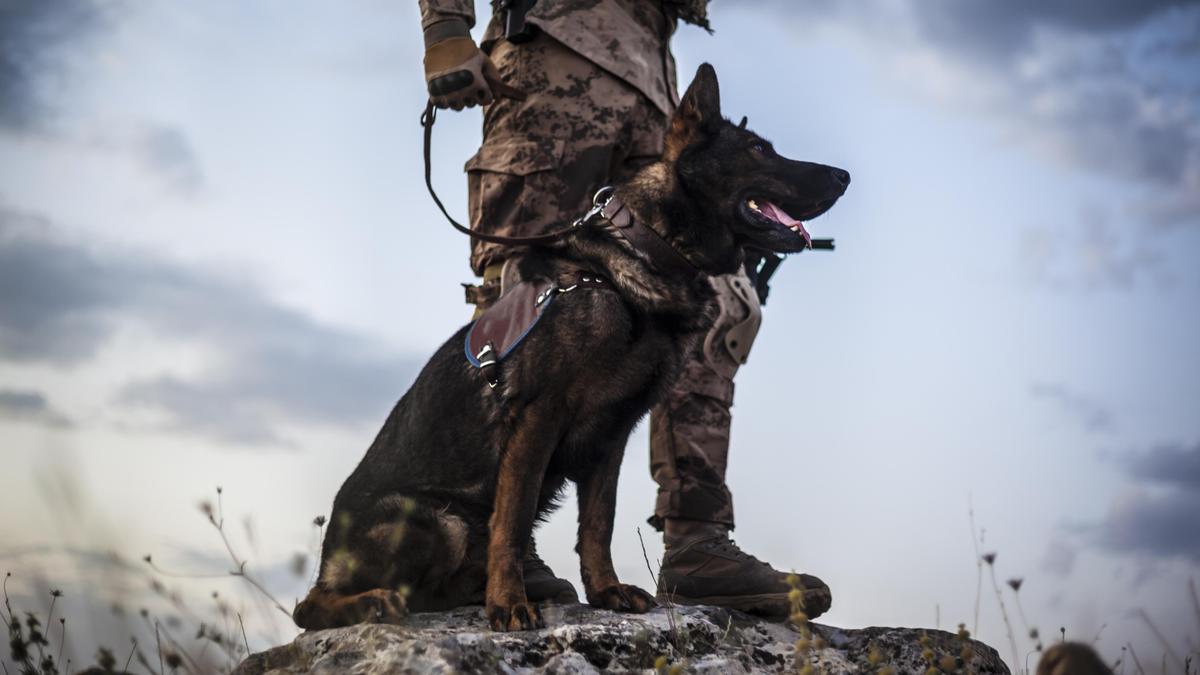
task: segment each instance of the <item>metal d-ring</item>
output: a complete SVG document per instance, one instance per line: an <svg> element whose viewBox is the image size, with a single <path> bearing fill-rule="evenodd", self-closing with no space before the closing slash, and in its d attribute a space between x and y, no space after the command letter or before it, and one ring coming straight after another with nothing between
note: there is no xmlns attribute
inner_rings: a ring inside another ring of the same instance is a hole
<svg viewBox="0 0 1200 675"><path fill-rule="evenodd" d="M593 205L595 208L602 209L611 201L615 193L615 187L608 185L600 188L593 196Z"/></svg>

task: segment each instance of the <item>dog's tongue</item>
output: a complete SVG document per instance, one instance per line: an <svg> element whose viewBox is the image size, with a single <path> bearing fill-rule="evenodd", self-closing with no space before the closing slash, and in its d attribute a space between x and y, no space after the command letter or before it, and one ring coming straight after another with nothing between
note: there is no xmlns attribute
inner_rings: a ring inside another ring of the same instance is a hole
<svg viewBox="0 0 1200 675"><path fill-rule="evenodd" d="M787 226L795 231L803 237L811 249L811 237L805 228L803 222L796 219L782 209L770 202L765 202L762 208L763 212L771 218Z"/></svg>

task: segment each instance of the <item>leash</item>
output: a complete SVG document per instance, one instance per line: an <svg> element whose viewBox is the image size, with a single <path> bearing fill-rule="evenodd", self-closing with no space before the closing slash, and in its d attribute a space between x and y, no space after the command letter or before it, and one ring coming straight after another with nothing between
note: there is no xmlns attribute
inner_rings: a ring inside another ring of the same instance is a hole
<svg viewBox="0 0 1200 675"><path fill-rule="evenodd" d="M522 237L510 237L481 233L462 225L450 215L435 191L432 182L431 173L432 169L431 154L432 130L437 117L436 108L430 99L419 121L424 129L424 162L425 182L430 195L447 220L456 230L470 237L486 242L509 245L524 245L549 243L562 238L574 231L577 227L583 224L583 218L566 227L541 235Z"/></svg>
<svg viewBox="0 0 1200 675"><path fill-rule="evenodd" d="M633 220L630 213L618 202L618 209L610 216L603 210L613 199L610 187L602 188L596 195L593 208L586 214L565 227L541 235L521 237L510 237L481 233L464 226L450 215L433 187L431 151L433 127L437 116L437 109L432 100L428 100L419 122L424 130L423 150L425 183L431 197L449 223L458 231L472 238L491 243L510 245L546 244L563 238L591 220L597 214L612 220L623 213L627 220L617 228L638 248L648 251L651 256L675 271L696 271L693 266L656 233ZM833 250L833 239L812 239L809 248ZM602 194L605 199L601 204Z"/></svg>

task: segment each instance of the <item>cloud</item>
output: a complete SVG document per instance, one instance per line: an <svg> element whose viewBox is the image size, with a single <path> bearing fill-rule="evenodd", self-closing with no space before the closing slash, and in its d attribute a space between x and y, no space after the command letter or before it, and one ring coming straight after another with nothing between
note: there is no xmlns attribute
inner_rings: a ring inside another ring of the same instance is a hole
<svg viewBox="0 0 1200 675"><path fill-rule="evenodd" d="M1114 423L1113 416L1109 410L1098 403L1058 383L1034 383L1031 387L1031 392L1035 397L1054 401L1081 423L1086 430L1093 432L1100 432L1112 430Z"/></svg>
<svg viewBox="0 0 1200 675"><path fill-rule="evenodd" d="M104 22L105 14L97 3L87 0L56 0L52 2L30 1L5 2L0 7L0 126L16 129L27 129L40 125L53 110L46 100L44 89L48 75L62 72L65 51L89 36Z"/></svg>
<svg viewBox="0 0 1200 675"><path fill-rule="evenodd" d="M1190 446L1181 443L1158 445L1147 452L1127 457L1125 463L1131 475L1136 478L1195 492L1200 494L1200 441Z"/></svg>
<svg viewBox="0 0 1200 675"><path fill-rule="evenodd" d="M1069 576L1074 569L1077 556L1077 549L1062 538L1055 538L1050 541L1044 554L1041 565L1042 569L1058 577L1063 578Z"/></svg>
<svg viewBox="0 0 1200 675"><path fill-rule="evenodd" d="M284 443L287 436L279 431L287 422L350 425L379 420L418 368L418 360L392 353L364 337L321 323L270 300L254 287L200 270L177 267L146 256L98 250L53 239L46 220L0 208L0 361L72 365L94 358L121 325L138 325L170 343L197 345L217 355L217 364L193 379L167 375L123 384L115 399L119 405L145 407L165 414L169 428L245 444Z"/></svg>
<svg viewBox="0 0 1200 675"><path fill-rule="evenodd" d="M1087 535L1093 544L1109 550L1139 556L1143 576L1154 573L1154 560L1180 558L1200 564L1200 500L1200 444L1171 443L1157 446L1145 452L1124 456L1118 460L1135 484L1112 504L1104 520L1087 530Z"/></svg>
<svg viewBox="0 0 1200 675"><path fill-rule="evenodd" d="M5 389L0 387L0 420L4 419L37 423L56 428L66 428L71 426L70 420L52 408L43 394L35 391Z"/></svg>
<svg viewBox="0 0 1200 675"><path fill-rule="evenodd" d="M1014 141L1031 144L1053 158L1106 176L1135 181L1146 192L1136 214L1148 224L1200 223L1200 112L1200 1L1149 0L1145 2L1057 0L922 2L914 0L869 0L860 3L802 2L766 2L791 16L800 16L803 27L830 24L861 32L886 53L879 58L907 82L951 103L989 113L1010 130Z"/></svg>
<svg viewBox="0 0 1200 675"><path fill-rule="evenodd" d="M84 150L120 153L129 158L179 192L186 194L194 193L204 182L197 154L186 134L177 127L161 123L87 120L88 130L81 131L64 118L81 113L72 107L67 96L71 81L88 76L80 70L93 60L79 57L116 22L118 4L86 0L57 0L50 2L19 0L0 4L0 129L69 145Z"/></svg>
<svg viewBox="0 0 1200 675"><path fill-rule="evenodd" d="M1200 492L1175 490L1159 493L1137 490L1116 500L1096 534L1096 542L1103 547L1114 551L1160 557L1181 557L1200 563L1200 520L1196 514L1200 513Z"/></svg>

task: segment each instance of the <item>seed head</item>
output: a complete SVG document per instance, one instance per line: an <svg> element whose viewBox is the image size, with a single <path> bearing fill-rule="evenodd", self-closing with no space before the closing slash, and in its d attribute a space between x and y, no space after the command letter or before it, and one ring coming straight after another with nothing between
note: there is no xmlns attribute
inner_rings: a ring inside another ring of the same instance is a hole
<svg viewBox="0 0 1200 675"><path fill-rule="evenodd" d="M1019 592L1020 589L1023 583L1023 578L1012 578L1007 581L1007 583L1015 592Z"/></svg>
<svg viewBox="0 0 1200 675"><path fill-rule="evenodd" d="M998 553L993 552L989 552L982 555L983 560L989 565L993 565Z"/></svg>
<svg viewBox="0 0 1200 675"><path fill-rule="evenodd" d="M872 647L869 652L868 657L868 661L870 665L875 666L879 664L882 659L882 655L877 647Z"/></svg>
<svg viewBox="0 0 1200 675"><path fill-rule="evenodd" d="M322 527L326 522L326 517L323 515L319 515L314 518L313 524L318 527Z"/></svg>

